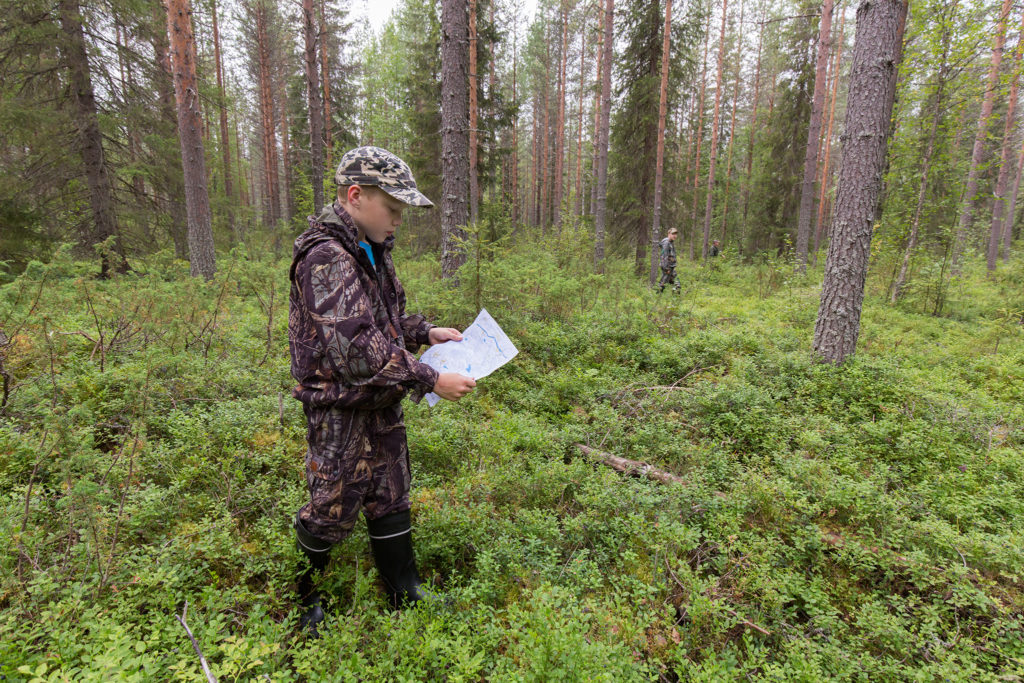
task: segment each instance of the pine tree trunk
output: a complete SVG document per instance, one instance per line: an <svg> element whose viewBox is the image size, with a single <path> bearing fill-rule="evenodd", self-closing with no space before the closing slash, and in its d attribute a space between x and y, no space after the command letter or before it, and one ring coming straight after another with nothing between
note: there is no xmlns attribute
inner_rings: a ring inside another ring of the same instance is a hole
<svg viewBox="0 0 1024 683"><path fill-rule="evenodd" d="M193 277L201 275L206 280L212 279L216 271L215 256L202 134L202 123L195 67L196 56L189 0L167 0L167 26L170 39L170 54L173 70L179 134L185 185L186 209L188 217L188 236L190 272Z"/></svg>
<svg viewBox="0 0 1024 683"><path fill-rule="evenodd" d="M661 75L659 95L659 109L654 196L653 217L650 239L650 262L649 285L653 288L657 281L659 266L659 257L660 225L662 205L662 190L664 171L665 133L667 109L667 95L670 52L671 20L672 0L665 0L665 13L661 65Z"/></svg>
<svg viewBox="0 0 1024 683"><path fill-rule="evenodd" d="M234 200L231 176L231 157L227 115L226 99L217 15L217 0L212 0L211 4L213 31L215 66L219 100L218 104L222 158L224 179L224 193L228 203L228 214L229 224L234 230L234 212L230 207Z"/></svg>
<svg viewBox="0 0 1024 683"><path fill-rule="evenodd" d="M961 267L961 257L967 235L973 224L974 212L974 204L978 189L978 177L982 160L984 155L986 137L994 105L995 96L999 79L999 69L1002 57L1005 37L1006 23L1012 4L1011 0L1003 0L993 46L987 84L978 121L977 130L957 229L954 241L951 268L952 274L959 274Z"/></svg>
<svg viewBox="0 0 1024 683"><path fill-rule="evenodd" d="M284 218L289 223L295 214L294 199L292 189L294 185L292 171L290 141L290 123L288 101L286 86L286 68L283 62L283 54L281 54L282 63L278 65L277 81L278 87L278 95L276 104L280 107L279 123L281 130L281 137L282 149L281 160L283 176L283 198ZM275 253L279 247L278 242L281 236L275 235Z"/></svg>
<svg viewBox="0 0 1024 683"><path fill-rule="evenodd" d="M597 146L597 170L595 214L595 268L598 273L604 273L605 261L605 244L609 140L611 97L611 67L613 56L613 36L614 0L606 0L602 50L603 71L602 75L600 125Z"/></svg>
<svg viewBox="0 0 1024 683"><path fill-rule="evenodd" d="M541 156L542 163L541 174L541 219L540 223L542 234L546 234L546 228L551 222L550 186L549 181L550 160L549 156L550 148L550 138L549 134L550 128L549 120L550 104L549 100L550 88L550 77L546 72L544 82L544 97L542 143ZM546 70L550 69L551 62L550 55L550 44L545 40L545 50L546 54L545 65Z"/></svg>
<svg viewBox="0 0 1024 683"><path fill-rule="evenodd" d="M266 7L262 2L256 2L255 8L258 69L258 76L260 119L260 125L262 136L262 156L264 179L264 189L263 193L265 216L268 224L275 225L281 216L278 176L278 162L273 90L272 82L271 48L268 32Z"/></svg>
<svg viewBox="0 0 1024 683"><path fill-rule="evenodd" d="M718 137L722 80L724 64L726 23L728 0L723 0L722 9L722 19L717 69L711 144L709 148L709 168L707 186L703 238L702 259L707 259L710 236L713 202L713 193L715 178L715 172L718 149Z"/></svg>
<svg viewBox="0 0 1024 683"><path fill-rule="evenodd" d="M175 249L176 259L188 260L188 245L187 238L188 222L185 205L182 199L184 195L183 178L180 171L182 167L179 150L175 149L169 155L168 164L157 169L157 179L154 184L154 190L166 193L167 203L167 210L170 220L169 232ZM166 27L167 16L160 5L153 5L153 23L152 40L157 66L154 80L156 84L158 105L161 119L169 131L177 132L177 115L175 102L172 67L170 61L168 38Z"/></svg>
<svg viewBox="0 0 1024 683"><path fill-rule="evenodd" d="M478 89L477 66L478 59L477 12L477 0L469 0L469 41L468 48L469 64L468 81L469 103L469 165L470 221L475 224L479 217L479 186L478 163Z"/></svg>
<svg viewBox="0 0 1024 683"><path fill-rule="evenodd" d="M1001 238L1002 238L1007 185L1011 164L1010 159L1014 126L1021 67L1022 42L1019 38L1015 49L1012 79L1005 122L1003 140L1000 158L1000 166L995 190L993 215L987 252L987 268L989 273L995 272ZM1022 27L1022 36L1024 36L1024 27Z"/></svg>
<svg viewBox="0 0 1024 683"><path fill-rule="evenodd" d="M568 19L565 0L562 0L561 25L561 38L559 54L558 97L557 95L558 108L556 122L555 157L553 183L554 194L553 199L554 224L560 229L562 221L563 178L564 174L565 139L566 81L568 54Z"/></svg>
<svg viewBox="0 0 1024 683"><path fill-rule="evenodd" d="M695 257L696 226L699 191L699 179L701 163L701 153L703 130L704 100L706 88L707 68L707 54L710 41L710 16L709 16L704 39L704 45L698 102L698 108L696 114L697 120L696 143L691 209L688 233L689 243L689 255L691 262Z"/></svg>
<svg viewBox="0 0 1024 683"><path fill-rule="evenodd" d="M824 99L827 86L826 82L829 44L831 27L832 0L824 0L821 10L811 117L809 123L800 200L796 245L796 270L801 273L806 272L815 189L814 184L818 174L818 155L824 107Z"/></svg>
<svg viewBox="0 0 1024 683"><path fill-rule="evenodd" d="M580 70L578 104L577 141L575 190L576 198L575 214L580 218L583 213L583 189L582 166L583 118L586 68L585 64L586 48L586 19L584 15L583 26L581 33Z"/></svg>
<svg viewBox="0 0 1024 683"><path fill-rule="evenodd" d="M519 159L518 122L518 116L514 116L512 123L512 200L511 206L513 231L518 229L520 199L518 189ZM518 99L517 84L518 62L517 40L518 32L513 28L513 57L512 90L512 106L514 111L518 111Z"/></svg>
<svg viewBox="0 0 1024 683"><path fill-rule="evenodd" d="M469 185L468 89L469 77L468 15L466 0L442 0L442 38L441 42L442 74L441 92L442 98L442 197L441 201L442 249L442 278L450 280L456 278L457 270L465 261L465 228L469 219L467 200Z"/></svg>
<svg viewBox="0 0 1024 683"><path fill-rule="evenodd" d="M320 26L322 39L321 44L321 81L323 89L324 125L324 133L326 153L326 167L329 173L333 174L333 149L330 89L328 43L328 27L326 15L325 0L320 0Z"/></svg>
<svg viewBox="0 0 1024 683"><path fill-rule="evenodd" d="M80 153L86 175L94 227L84 240L90 246L113 238L112 251L101 254L101 277L108 277L112 270L123 273L128 268L115 214L112 184L106 166L103 138L99 125L98 113L86 46L80 6L78 0L61 0L59 7L61 28L64 41L63 49L74 107L74 119Z"/></svg>
<svg viewBox="0 0 1024 683"><path fill-rule="evenodd" d="M762 57L763 39L767 16L767 9L764 10L760 24L755 74L754 94L752 100L752 112L746 162L746 172L742 196L742 213L741 234L747 234L747 227L750 189L752 182L752 166L754 145L757 122L760 91L760 78L762 63ZM742 239L737 242L742 243Z"/></svg>
<svg viewBox="0 0 1024 683"><path fill-rule="evenodd" d="M735 131L736 111L741 88L740 67L743 55L743 29L745 13L745 2L741 1L740 5L739 36L736 63L734 71L734 89L730 117L730 131L727 152L726 182L722 220L721 243L725 244L727 240L728 228L728 213L730 202L730 192L733 169L732 161L733 155L733 146Z"/></svg>
<svg viewBox="0 0 1024 683"><path fill-rule="evenodd" d="M590 202L590 215L596 215L597 191L597 173L599 153L598 141L600 134L601 111L604 61L604 5L603 0L597 0L598 13L597 24L597 61L595 81L594 116L594 124L592 142L591 191Z"/></svg>
<svg viewBox="0 0 1024 683"><path fill-rule="evenodd" d="M1014 223L1017 198L1020 189L1022 174L1024 174L1024 144L1022 144L1018 157L1016 172L1016 176L1013 187L1009 197L1009 204L1003 227L1003 247L1002 256L1004 263L1009 261L1012 236L1012 230Z"/></svg>
<svg viewBox="0 0 1024 683"><path fill-rule="evenodd" d="M862 0L857 12L857 23L842 152L832 228L813 346L814 353L827 363L838 364L854 353L858 339L873 220L880 191L895 90L896 72L902 49L902 31L907 5L899 0Z"/></svg>
<svg viewBox="0 0 1024 683"><path fill-rule="evenodd" d="M822 168L817 215L814 232L815 237L813 246L812 261L816 263L825 224L825 212L827 193L830 182L830 168L835 112L838 89L844 33L845 13L840 9L840 23L836 41L836 48L833 60L831 89L827 130L824 142L824 157Z"/></svg>
<svg viewBox="0 0 1024 683"><path fill-rule="evenodd" d="M324 205L324 181L322 104L320 100L320 86L318 76L317 49L317 38L318 32L313 0L303 0L304 55L310 139L311 167L311 179L314 203L313 212L317 216Z"/></svg>

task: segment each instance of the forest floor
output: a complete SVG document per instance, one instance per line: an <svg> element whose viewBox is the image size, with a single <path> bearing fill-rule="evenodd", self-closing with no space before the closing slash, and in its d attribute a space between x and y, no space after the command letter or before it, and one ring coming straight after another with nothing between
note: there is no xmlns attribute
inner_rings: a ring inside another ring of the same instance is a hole
<svg viewBox="0 0 1024 683"><path fill-rule="evenodd" d="M250 258L242 248L220 255L218 278L207 284L187 277L188 266L161 256L135 263L136 272L107 282L94 279L95 264L74 261L65 250L0 288L3 371L11 378L0 420L0 677L9 680L205 680L181 615L218 680L507 681L798 680L1023 680L1024 668L1024 264L1019 257L992 280L971 268L944 293L943 316L930 315L938 290L917 285L897 307L885 302L883 276L869 278L858 352L839 369L813 361L811 348L822 266L799 278L784 261L679 266L683 292L655 294L620 261L604 277L590 274L590 256L563 242L488 250L466 266L458 290L440 284L435 261L401 254L396 260L414 311L445 325L464 327L486 306L521 352L462 402L406 406L412 467L414 536L421 571L449 599L444 603L392 613L379 587L362 521L335 553L324 578L332 610L319 641L298 634L292 513L304 502L305 418L289 392L286 259ZM578 445L651 464L683 480L667 484L619 473L583 454Z"/></svg>

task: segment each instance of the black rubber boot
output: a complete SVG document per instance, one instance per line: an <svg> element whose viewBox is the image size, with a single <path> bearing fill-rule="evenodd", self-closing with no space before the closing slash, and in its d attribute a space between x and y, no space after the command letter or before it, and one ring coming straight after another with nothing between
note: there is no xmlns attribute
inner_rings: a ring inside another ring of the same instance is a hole
<svg viewBox="0 0 1024 683"><path fill-rule="evenodd" d="M397 609L407 603L411 605L427 597L416 567L411 535L411 518L408 510L373 520L367 520L367 525L373 557L384 582L393 605Z"/></svg>
<svg viewBox="0 0 1024 683"><path fill-rule="evenodd" d="M299 597L304 608L300 621L300 628L313 638L319 638L317 627L325 618L320 593L316 586L317 580L328 562L332 545L311 535L296 514L293 526L296 534L296 547L308 558L308 565L304 567L299 579L298 586Z"/></svg>

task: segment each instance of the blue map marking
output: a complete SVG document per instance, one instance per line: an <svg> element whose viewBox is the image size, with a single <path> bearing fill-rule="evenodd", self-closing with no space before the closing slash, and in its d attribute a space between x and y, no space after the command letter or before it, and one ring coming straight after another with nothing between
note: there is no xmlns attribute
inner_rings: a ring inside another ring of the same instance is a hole
<svg viewBox="0 0 1024 683"><path fill-rule="evenodd" d="M497 340L494 336L486 332L483 327L478 324L474 324L475 327L479 328L483 335L489 338L494 342L497 349L504 357L505 354Z"/></svg>

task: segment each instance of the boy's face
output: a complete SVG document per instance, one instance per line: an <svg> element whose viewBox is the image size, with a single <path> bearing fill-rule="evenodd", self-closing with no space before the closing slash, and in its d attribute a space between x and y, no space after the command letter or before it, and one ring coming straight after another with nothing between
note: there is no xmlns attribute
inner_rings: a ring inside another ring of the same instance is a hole
<svg viewBox="0 0 1024 683"><path fill-rule="evenodd" d="M360 237L376 243L382 243L396 232L402 221L402 214L406 204L375 188L369 188L350 189L347 198L346 207L359 229Z"/></svg>
<svg viewBox="0 0 1024 683"><path fill-rule="evenodd" d="M669 232L668 235L669 240L673 242L676 240L678 232Z"/></svg>

